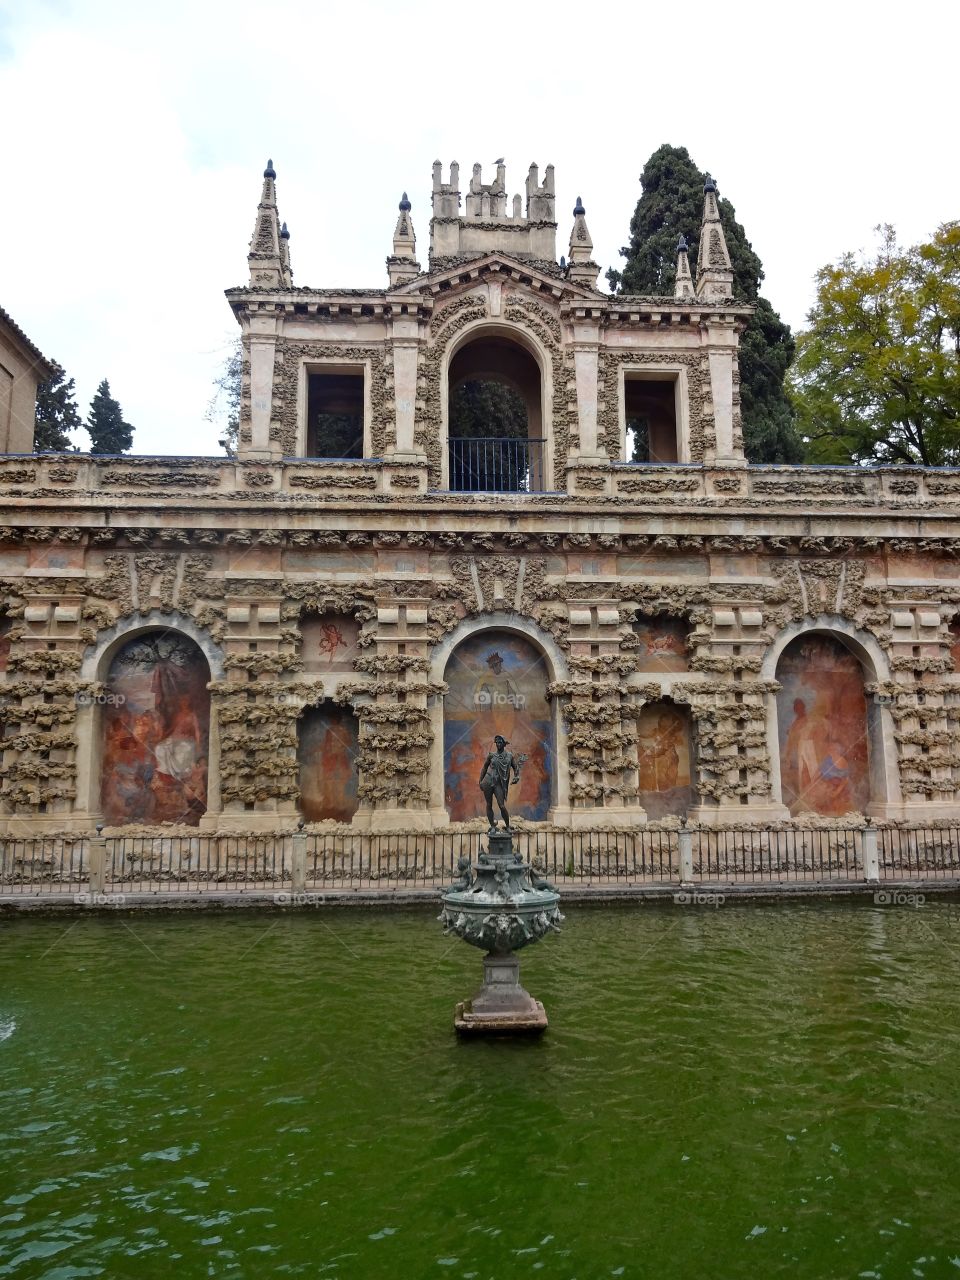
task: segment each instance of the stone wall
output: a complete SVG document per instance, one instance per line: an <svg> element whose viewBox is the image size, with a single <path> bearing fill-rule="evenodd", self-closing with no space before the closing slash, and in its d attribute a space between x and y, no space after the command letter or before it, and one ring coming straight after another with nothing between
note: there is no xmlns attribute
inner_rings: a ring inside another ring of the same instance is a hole
<svg viewBox="0 0 960 1280"><path fill-rule="evenodd" d="M357 828L433 827L445 823L443 742L446 659L460 641L486 628L516 630L543 653L555 730L550 820L584 826L642 822L644 708L659 703L689 710L695 743L692 816L703 821L785 820L776 721L777 665L791 640L814 628L838 637L859 660L880 733L871 811L876 817L960 816L960 687L951 622L960 605L960 477L951 472L609 466L604 488L549 496L429 493L423 464L262 464L182 459L124 461L47 457L1 461L0 598L4 619L2 820L11 831L78 829L98 821L106 680L112 658L136 633L179 632L200 646L210 669L211 715L206 827L271 828L299 817L298 725L307 708L339 705L357 718ZM349 660L325 666L303 648L314 619L352 619ZM686 655L673 669L651 669L649 629L667 618L685 635ZM418 486L392 487L397 475L414 475Z"/></svg>

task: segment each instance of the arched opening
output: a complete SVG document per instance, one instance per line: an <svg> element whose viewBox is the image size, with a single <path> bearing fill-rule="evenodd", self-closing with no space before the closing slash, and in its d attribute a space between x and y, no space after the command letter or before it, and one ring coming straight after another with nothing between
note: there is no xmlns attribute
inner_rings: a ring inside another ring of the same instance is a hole
<svg viewBox="0 0 960 1280"><path fill-rule="evenodd" d="M102 704L101 810L108 825L167 823L197 825L207 808L207 792L210 720L209 665L199 646L190 638L166 629L137 634L114 654L106 676Z"/></svg>
<svg viewBox="0 0 960 1280"><path fill-rule="evenodd" d="M798 636L785 647L777 663L776 678L781 687L776 693L782 797L792 816L807 813L838 817L850 812L866 812L871 801L884 799L878 707L865 697L863 664L849 641L829 632L811 631Z"/></svg>
<svg viewBox="0 0 960 1280"><path fill-rule="evenodd" d="M325 698L318 706L307 709L298 722L299 808L305 820L311 822L327 820L350 822L358 806L358 783L356 759L358 751L358 727L356 718L349 707L338 705Z"/></svg>
<svg viewBox="0 0 960 1280"><path fill-rule="evenodd" d="M476 632L458 645L449 658L444 675L448 688L444 698L444 783L445 805L452 821L466 821L483 815L484 801L477 783L487 754L494 750L494 735L502 735L520 764L520 783L510 787L507 804L510 814L534 821L545 821L555 793L555 757L553 719L547 692L549 676L543 653L525 636L501 628Z"/></svg>
<svg viewBox="0 0 960 1280"><path fill-rule="evenodd" d="M638 798L649 819L656 820L671 816L685 816L696 803L693 724L689 709L677 705L666 697L643 705L637 720Z"/></svg>
<svg viewBox="0 0 960 1280"><path fill-rule="evenodd" d="M544 489L545 444L543 422L541 369L526 347L506 336L486 334L467 342L455 354L449 367L448 422L449 488L456 491L532 492Z"/></svg>

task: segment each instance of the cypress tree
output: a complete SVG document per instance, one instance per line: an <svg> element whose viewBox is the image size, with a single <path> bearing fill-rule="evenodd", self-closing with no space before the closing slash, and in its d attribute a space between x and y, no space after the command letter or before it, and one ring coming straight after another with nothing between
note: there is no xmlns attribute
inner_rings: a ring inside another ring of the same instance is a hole
<svg viewBox="0 0 960 1280"><path fill-rule="evenodd" d="M761 260L752 247L730 201L722 197L717 201L734 275L734 298L754 305L756 310L740 339L740 395L745 451L750 462L800 462L804 450L794 422L794 411L782 385L795 348L792 332L758 290L764 277ZM641 176L642 193L630 222L630 244L620 250L627 263L620 272L611 268L606 275L613 291L623 294L672 295L675 281L677 240L682 233L692 247L698 244L703 208L703 188L707 174L698 169L686 149L664 144L648 159Z"/></svg>
<svg viewBox="0 0 960 1280"><path fill-rule="evenodd" d="M109 382L105 378L100 384L91 403L86 425L91 442L90 453L114 455L125 453L131 448L134 428L124 421L120 405L110 394Z"/></svg>
<svg viewBox="0 0 960 1280"><path fill-rule="evenodd" d="M75 401L75 379L66 380L65 370L55 363L53 377L38 386L35 419L34 452L57 451L66 451L74 449L68 434L70 430L80 427L82 423Z"/></svg>

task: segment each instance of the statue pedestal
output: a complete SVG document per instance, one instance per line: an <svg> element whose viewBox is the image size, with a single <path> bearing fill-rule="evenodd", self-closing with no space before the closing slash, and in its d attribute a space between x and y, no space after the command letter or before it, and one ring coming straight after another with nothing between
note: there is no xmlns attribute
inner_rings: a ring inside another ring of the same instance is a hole
<svg viewBox="0 0 960 1280"><path fill-rule="evenodd" d="M559 910L559 892L521 859L514 847L512 830L490 830L487 850L481 847L475 870L465 856L458 863L459 881L443 892L441 920L447 933L453 932L467 942L484 950L482 987L472 1000L457 1003L455 1015L455 1031L464 1036L493 1035L538 1035L548 1027L544 1007L520 985L517 950L558 929L563 917Z"/></svg>
<svg viewBox="0 0 960 1280"><path fill-rule="evenodd" d="M455 1015L455 1028L460 1035L541 1034L549 1024L542 1003L535 999L519 984L519 958L513 953L489 954L483 958L484 982L474 999L457 1004Z"/></svg>

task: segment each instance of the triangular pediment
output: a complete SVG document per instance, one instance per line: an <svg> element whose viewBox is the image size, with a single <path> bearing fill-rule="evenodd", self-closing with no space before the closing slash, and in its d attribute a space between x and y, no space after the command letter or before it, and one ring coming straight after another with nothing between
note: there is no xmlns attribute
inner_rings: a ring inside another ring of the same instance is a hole
<svg viewBox="0 0 960 1280"><path fill-rule="evenodd" d="M407 295L428 294L449 296L475 288L479 284L499 279L503 284L529 290L535 295L552 297L558 301L564 298L580 298L594 303L605 295L596 290L577 284L532 263L500 252L494 252L475 257L465 258L454 265L446 265L441 269L424 273L391 291L392 294Z"/></svg>

